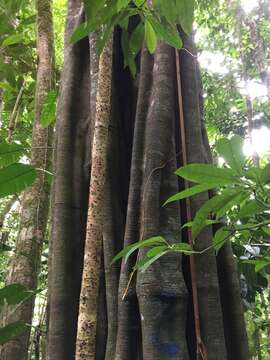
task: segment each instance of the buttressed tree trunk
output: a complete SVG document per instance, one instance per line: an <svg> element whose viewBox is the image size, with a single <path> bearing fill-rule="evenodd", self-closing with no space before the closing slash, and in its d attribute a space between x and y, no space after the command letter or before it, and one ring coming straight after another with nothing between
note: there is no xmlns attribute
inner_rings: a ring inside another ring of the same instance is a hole
<svg viewBox="0 0 270 360"><path fill-rule="evenodd" d="M18 283L23 285L28 289L35 290L37 286L37 279L39 271L42 246L46 228L49 204L50 184L48 177L43 170L49 170L51 159L51 155L48 147L51 141L51 129L43 129L40 123L40 119L44 98L53 85L54 65L53 28L51 6L51 0L36 0L37 20L37 47L38 57L37 82L35 100L35 117L33 126L32 139L31 164L39 169L37 178L33 185L24 192L21 209L19 234L17 240L15 254L11 262L11 270L8 280L9 283ZM19 338L6 344L3 348L1 354L1 360L26 360L27 358L30 329ZM7 321L15 321L20 320L31 325L34 302L34 296L31 299L20 306L12 316L7 318Z"/></svg>
<svg viewBox="0 0 270 360"><path fill-rule="evenodd" d="M135 274L127 290L132 268L136 261L136 255L126 263L110 265L112 258L123 246L156 235L164 235L169 242L186 241L186 234L180 234L180 224L185 221L185 209L178 204L162 207L162 203L182 186L174 174L176 167L181 165L181 155L175 54L174 49L160 42L153 57L143 48L138 59L138 72L135 79L124 69L120 41L120 30L116 29L114 36L112 98L107 157L107 172L105 189L103 229L103 261L104 271L101 271L98 321L95 360L159 360L168 359L181 360L196 359L196 350L189 266L187 258L174 254L164 256L144 273ZM90 70L96 59L96 52L86 39L74 45L66 44L65 57L57 119L57 149L54 191L54 208L51 255L50 306L48 360L74 360L84 243L86 230L90 159L88 155L94 119L92 105L96 90L96 73ZM210 360L228 360L224 331L222 304L220 300L222 276L218 277L216 260L214 252L210 251L196 258L197 276L202 335ZM192 40L183 35L186 51L180 51L180 61L184 114L186 130L188 162L209 162L209 147L201 116L200 90L196 60L189 54L194 52ZM67 35L84 19L79 0L70 0L67 23ZM207 247L211 243L212 231L206 230L196 245L200 249ZM207 194L194 198L192 202L192 213L207 199ZM243 315L241 311L231 313L241 319ZM248 345L244 342L237 345L242 348ZM138 259L144 255L140 251ZM236 284L234 291L239 291ZM248 360L242 356L240 360Z"/></svg>

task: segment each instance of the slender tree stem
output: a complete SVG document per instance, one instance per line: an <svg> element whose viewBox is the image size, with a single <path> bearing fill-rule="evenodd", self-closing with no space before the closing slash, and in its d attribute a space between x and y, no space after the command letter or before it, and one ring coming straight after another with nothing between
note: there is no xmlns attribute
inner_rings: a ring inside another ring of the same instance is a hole
<svg viewBox="0 0 270 360"><path fill-rule="evenodd" d="M19 107L22 97L24 89L25 83L25 81L23 81L23 83L21 87L17 97L15 103L13 110L10 117L8 131L8 140L7 138L8 143L11 143L14 130L15 129L16 121L17 116Z"/></svg>
<svg viewBox="0 0 270 360"><path fill-rule="evenodd" d="M92 152L92 161L87 225L84 258L84 263L80 299L76 349L76 360L81 360L85 359L94 360L95 356L96 331L97 323L98 296L102 246L103 211L106 168L108 133L109 120L111 107L110 99L111 95L112 65L113 37L111 36L100 57L97 94L95 119L94 138Z"/></svg>

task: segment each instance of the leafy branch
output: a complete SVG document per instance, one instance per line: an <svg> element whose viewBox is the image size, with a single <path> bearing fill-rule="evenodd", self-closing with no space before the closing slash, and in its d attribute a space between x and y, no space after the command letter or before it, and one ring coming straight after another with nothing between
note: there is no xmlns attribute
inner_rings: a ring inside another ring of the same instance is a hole
<svg viewBox="0 0 270 360"><path fill-rule="evenodd" d="M144 42L152 55L155 51L157 46L158 40L162 40L171 46L178 49L182 48L182 41L178 29L179 24L186 34L191 33L194 14L195 0L153 0L151 3L144 0L97 0L92 1L88 0L84 0L86 16L86 21L77 27L71 36L70 41L74 43L82 39L92 32L101 29L101 37L99 41L99 48L100 52L104 48L111 33L116 26L120 26L122 35L121 43L125 61L125 67L129 67L132 74L136 75L136 57L142 47ZM136 26L131 26L133 19Z"/></svg>
<svg viewBox="0 0 270 360"><path fill-rule="evenodd" d="M162 206L166 206L173 202L188 198L212 189L216 190L216 195L207 200L196 213L192 222L184 224L182 228L191 227L194 246L198 240L198 236L206 226L221 223L221 227L215 232L211 246L201 251L196 251L194 247L184 242L170 244L161 236L137 242L126 247L114 257L113 263L123 257L127 261L128 257L136 251L144 247L150 247L143 259L137 263L133 270L146 271L151 264L170 252L179 252L186 255L195 254L202 254L213 248L218 252L228 240L245 239L246 243L255 236L258 241L263 238L261 232L270 236L269 202L270 198L270 168L269 163L263 167L253 165L251 161L242 154L243 141L239 136L235 136L230 139L223 139L219 140L216 147L219 155L226 161L223 168L209 164L189 164L177 170L175 174L195 184L191 187L179 192L168 199ZM251 260L255 263L255 271L270 264L270 256L263 256L263 267L261 258ZM261 242L263 248L264 243Z"/></svg>

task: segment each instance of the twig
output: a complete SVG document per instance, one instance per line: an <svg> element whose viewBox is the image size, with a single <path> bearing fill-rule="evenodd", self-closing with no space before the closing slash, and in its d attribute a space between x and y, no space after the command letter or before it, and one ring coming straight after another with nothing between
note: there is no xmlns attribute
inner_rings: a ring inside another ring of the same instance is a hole
<svg viewBox="0 0 270 360"><path fill-rule="evenodd" d="M8 131L8 137L7 142L10 143L11 143L14 130L15 129L16 121L17 114L20 103L23 93L25 84L25 80L24 80L19 92L12 112L10 117Z"/></svg>

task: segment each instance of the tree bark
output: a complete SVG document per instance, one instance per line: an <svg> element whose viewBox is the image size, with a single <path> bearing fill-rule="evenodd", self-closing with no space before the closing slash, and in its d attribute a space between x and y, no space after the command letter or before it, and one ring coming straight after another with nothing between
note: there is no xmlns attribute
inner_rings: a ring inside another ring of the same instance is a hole
<svg viewBox="0 0 270 360"><path fill-rule="evenodd" d="M208 355L208 359L227 359L224 336L223 323L220 300L216 261L214 251L211 250L203 255L196 255L195 260L197 272L197 282L201 323L201 329L204 343L206 347ZM184 115L186 126L186 131L187 153L189 163L196 163L207 162L205 157L206 151L204 145L201 118L200 101L199 94L198 73L196 59L186 52L182 50L180 58ZM212 242L212 234L211 229L205 229L198 238L195 245L197 250L201 250L210 246ZM193 217L198 208L207 200L207 194L204 194L192 197L191 203ZM184 36L184 46L190 53L195 55L194 47L190 38Z"/></svg>
<svg viewBox="0 0 270 360"><path fill-rule="evenodd" d="M42 246L46 228L49 204L50 184L47 174L42 170L48 170L50 167L51 155L48 147L51 141L51 129L43 129L40 123L40 119L44 98L53 85L54 63L53 31L51 7L51 0L37 0L36 4L37 14L37 50L39 59L35 100L35 118L33 126L32 139L31 164L39 169L37 178L32 186L27 189L23 195L20 218L20 226L16 246L15 254L11 262L11 270L8 280L9 283L20 283L30 290L36 290L39 271ZM1 354L1 359L6 360L23 360L27 359L29 337L30 333L30 327L29 330L21 337L6 344L3 348ZM8 317L8 321L15 321L20 320L31 325L34 302L34 296L32 298L19 307L16 312L12 317Z"/></svg>
<svg viewBox="0 0 270 360"><path fill-rule="evenodd" d="M112 98L107 156L107 168L104 197L103 260L101 272L105 271L105 284L100 280L97 338L95 360L113 360L170 359L179 360L196 359L196 346L194 342L194 325L189 268L186 259L174 254L165 256L145 272L136 274L130 279L133 265L145 254L141 251L126 263L110 265L113 256L124 246L154 235L164 235L169 242L185 241L185 233L181 238L179 229L185 220L185 210L177 204L161 207L164 201L179 190L178 178L173 174L178 165L182 149L179 140L179 127L177 99L175 54L173 49L163 43L159 43L155 55L151 56L144 47L138 57L138 72L134 80L124 68L120 37L121 33L119 29L114 32ZM56 172L54 188L54 209L51 253L52 257L50 284L50 310L48 360L74 360L79 301L84 251L84 241L87 223L87 204L89 184L89 167L92 161L89 157L93 124L93 97L95 82L89 69L95 54L86 39L74 45L66 44L64 68L62 75L57 121L57 141ZM203 339L206 345L209 359L227 360L219 282L215 254L210 251L203 256L196 256L199 300ZM189 162L209 162L209 146L202 121L201 99L197 65L185 50L180 52L183 101ZM80 18L78 24L84 18L77 1L69 0L68 32L74 27L75 18ZM206 230L195 245L200 249L210 246L213 232ZM194 198L192 205L193 214L207 198L207 194ZM195 52L190 38L184 37L184 45L191 52Z"/></svg>
<svg viewBox="0 0 270 360"><path fill-rule="evenodd" d="M56 152L54 164L55 174L53 189L53 210L52 229L50 245L49 296L49 326L47 356L48 360L74 359L80 289L83 264L83 254L88 203L90 158L89 160L90 146L89 142L90 134L90 122L89 105L90 95L89 42L84 40L74 45L69 44L69 37L74 28L84 20L80 0L71 0L68 4L68 11L65 36L65 43L64 64L62 72L60 91L57 113L56 136Z"/></svg>
<svg viewBox="0 0 270 360"><path fill-rule="evenodd" d="M103 222L103 209L106 171L106 161L108 137L108 132L110 113L111 93L113 37L111 36L100 57L99 66L96 106L93 147L91 152L92 156L91 177L89 195L89 206L88 210L86 234L84 254L84 265L82 277L77 335L76 348L76 360L82 360L88 358L94 360L95 356L96 330L97 326L99 282L101 267L102 238Z"/></svg>
<svg viewBox="0 0 270 360"><path fill-rule="evenodd" d="M220 251L217 258L219 280L220 282L220 287L221 299L224 323L224 329L226 342L226 346L228 354L228 360L232 360L236 359L243 360L250 358L247 334L245 325L244 312L242 301L240 294L240 287L239 278L236 261L233 255L231 244L227 242Z"/></svg>

